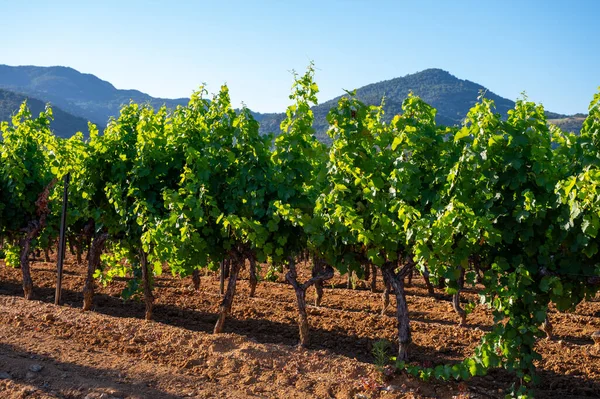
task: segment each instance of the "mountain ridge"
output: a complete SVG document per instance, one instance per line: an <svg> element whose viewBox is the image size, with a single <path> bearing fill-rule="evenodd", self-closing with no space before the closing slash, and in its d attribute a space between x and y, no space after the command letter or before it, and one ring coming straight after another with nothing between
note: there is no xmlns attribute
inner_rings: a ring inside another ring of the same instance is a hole
<svg viewBox="0 0 600 399"><path fill-rule="evenodd" d="M125 90L116 88L110 82L103 80L92 74L82 73L70 67L62 66L45 67L0 65L0 89L8 90L48 102L77 117L82 117L104 127L111 116L118 116L121 106L132 100L139 103L148 103L154 107L165 105L170 108L187 104L188 98L169 99L156 98L138 90L132 89ZM369 105L378 105L385 95L384 112L384 119L388 119L401 112L402 103L410 91L438 110L436 117L438 123L449 126L461 124L470 108L475 104L480 93L484 92L486 97L494 100L497 112L506 115L508 110L514 107L514 101L501 97L478 83L456 77L449 72L439 68L430 68L422 71L369 84L356 89L357 98ZM314 127L317 138L328 143L326 115L346 93L312 107L315 117ZM251 112L260 124L261 133L279 133L279 126L285 115L284 113L267 113ZM582 119L576 115L571 116L547 111L547 118L564 127L576 131L580 130Z"/></svg>
<svg viewBox="0 0 600 399"><path fill-rule="evenodd" d="M154 108L164 104L172 108L178 105L185 105L189 101L187 98L171 99L156 98L135 89L124 90L115 88L110 82L103 80L92 74L82 73L70 67L62 66L41 67L33 66L16 66L0 65L0 88L47 101L74 115L79 116L104 127L111 116L117 116L122 105L132 100L139 103L150 103Z"/></svg>
<svg viewBox="0 0 600 399"><path fill-rule="evenodd" d="M494 100L497 111L506 117L508 110L514 108L515 102L500 96L481 85L472 81L458 78L449 72L439 68L431 68L419 72L366 85L356 89L356 97L368 105L379 105L384 97L384 119L389 121L394 115L401 113L402 103L411 91L437 110L436 121L441 124L449 126L460 125L465 118L469 109L476 103L479 95L482 91L486 97ZM314 125L317 137L324 142L332 141L326 134L327 126L326 117L328 110L335 106L340 99L348 94L343 94L320 104L312 108L315 116L315 121ZM278 131L279 124L283 118L284 114L264 114L259 116L262 131ZM547 115L551 120L564 121L563 125L579 130L582 124L578 119L574 121L567 115L547 111Z"/></svg>

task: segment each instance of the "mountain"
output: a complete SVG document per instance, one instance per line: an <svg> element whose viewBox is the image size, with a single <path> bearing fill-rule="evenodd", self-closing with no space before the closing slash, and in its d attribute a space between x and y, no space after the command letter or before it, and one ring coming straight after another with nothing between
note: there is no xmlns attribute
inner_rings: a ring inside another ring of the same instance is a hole
<svg viewBox="0 0 600 399"><path fill-rule="evenodd" d="M379 104L385 95L385 111L391 116L401 113L401 106L403 101L408 95L410 91L438 110L437 115L437 122L446 125L460 124L465 117L468 111L476 102L480 92L485 92L485 97L494 100L497 111L504 115L514 106L514 102L497 95L480 85L467 80L462 80L441 69L428 69L417 73L368 85L357 90L357 97L362 101L370 105ZM328 109L335 105L340 97L338 97L319 105L319 111Z"/></svg>
<svg viewBox="0 0 600 399"><path fill-rule="evenodd" d="M117 116L122 105L132 100L138 103L148 103L155 107L159 107L165 104L169 107L174 107L187 104L188 99L166 99L156 98L136 90L118 90L110 83L100 79L94 75L81 73L72 68L59 66L51 67L0 65L0 88L23 94L49 102L72 114L89 120L103 127L111 116Z"/></svg>
<svg viewBox="0 0 600 399"><path fill-rule="evenodd" d="M105 126L110 116L117 116L122 105L132 100L139 103L148 103L155 107L166 105L170 108L187 104L187 98L172 99L156 98L136 90L121 90L91 74L84 74L67 67L8 66L0 64L0 87L49 102L76 116L85 118L101 126ZM470 108L475 104L481 92L485 92L486 97L494 100L497 112L506 115L508 110L514 108L514 102L499 96L476 83L460 79L441 69L428 69L420 72L393 79L371 84L357 89L357 98L369 105L378 105L385 95L385 118L389 119L402 112L401 107L403 101L411 91L437 109L437 123L450 126L461 124ZM336 106L340 96L314 107L316 136L328 144L331 140L326 134L327 128L326 115L331 108ZM253 112L254 116L260 124L261 133L279 132L279 126L284 117L284 113L259 113ZM578 132L585 116L579 115L570 116L548 112L548 118L563 128Z"/></svg>
<svg viewBox="0 0 600 399"><path fill-rule="evenodd" d="M436 119L438 123L449 126L461 124L470 108L475 104L481 91L485 93L485 97L494 100L497 112L506 115L508 110L514 108L515 102L499 96L476 83L460 79L441 69L428 69L420 72L389 80L367 85L356 90L357 98L368 105L379 105L385 95L384 111L386 120L390 120L395 115L402 113L401 104L411 91L437 110ZM328 142L332 141L326 134L327 127L326 116L329 110L335 107L342 95L312 108L314 109L316 134L319 139ZM548 117L561 126L570 130L578 132L582 126L583 119L555 113L548 112ZM277 131L284 114L259 114L255 117L261 122L261 129L265 131Z"/></svg>
<svg viewBox="0 0 600 399"><path fill-rule="evenodd" d="M0 121L10 121L12 116L17 112L23 100L27 100L27 104L33 116L36 116L45 109L45 103L35 98L29 98L23 95L0 89ZM66 138L72 136L75 132L82 131L87 137L88 129L87 120L83 118L72 115L64 111L58 107L52 106L54 119L50 124L51 128L57 136Z"/></svg>
<svg viewBox="0 0 600 399"><path fill-rule="evenodd" d="M548 122L557 126L563 131L574 132L579 133L585 120L588 115L579 113L574 115L569 116L565 115L555 115L549 116Z"/></svg>

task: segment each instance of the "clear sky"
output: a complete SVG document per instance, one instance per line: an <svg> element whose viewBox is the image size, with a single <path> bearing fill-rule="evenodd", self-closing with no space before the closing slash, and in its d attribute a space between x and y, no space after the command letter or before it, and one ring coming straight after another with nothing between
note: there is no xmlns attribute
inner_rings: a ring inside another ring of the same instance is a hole
<svg viewBox="0 0 600 399"><path fill-rule="evenodd" d="M325 101L342 93L342 89L350 89L434 67L445 69L457 77L480 83L499 95L515 100L524 90L532 100L543 103L549 110L565 113L585 112L594 92L600 84L600 0L542 1L428 0L392 1L325 0L233 1L222 0L198 1L111 0L91 1L84 0L24 1L0 0L0 63L11 65L70 66L82 72L94 74L122 89L137 89L158 97L186 97L204 81L212 93L223 83L229 84L234 106L243 102L257 112L281 112L289 102L288 96L292 80L289 70L303 71L312 59L318 69L316 78L321 90L320 101Z"/></svg>

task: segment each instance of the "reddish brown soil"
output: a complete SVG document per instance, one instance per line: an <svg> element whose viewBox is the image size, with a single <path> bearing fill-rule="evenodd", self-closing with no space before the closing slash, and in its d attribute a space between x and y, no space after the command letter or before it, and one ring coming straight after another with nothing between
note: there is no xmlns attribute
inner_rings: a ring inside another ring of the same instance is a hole
<svg viewBox="0 0 600 399"><path fill-rule="evenodd" d="M63 282L63 307L54 307L55 263L34 262L32 269L37 301L23 301L20 271L6 267L0 261L0 372L8 373L13 379L0 379L0 397L63 398L364 398L501 398L515 379L508 373L499 370L464 383L424 383L401 374L382 384L371 353L373 343L381 339L395 343L396 331L393 295L386 316L381 316L381 294L365 290L366 283L359 281L357 290L346 290L344 277L336 276L326 287L322 306L308 308L311 327L311 349L296 348L298 337L294 291L282 279L277 283L260 282L254 298L248 298L249 282L241 280L231 314L226 323L224 335L211 334L216 319L219 302L217 274L203 276L199 293L193 290L191 278L181 279L166 273L156 279L154 322L144 322L144 305L137 301L124 302L118 297L126 282L122 280L97 290L94 312L81 312L84 268L68 259ZM536 392L538 398L600 398L600 349L593 346L590 333L600 330L600 303L599 299L579 305L575 313L551 313L556 338L552 341L542 340L537 346L544 359L538 363L541 381ZM438 292L438 300L428 296L421 280L416 278L414 286L407 289L413 339L411 359L422 364L435 364L460 360L471 354L480 337L493 324L490 315L481 305L468 316L468 327L457 327L458 320L447 297ZM40 372L27 372L32 363L44 366ZM308 277L308 268L303 264L301 277ZM476 300L475 293L466 293L465 297Z"/></svg>

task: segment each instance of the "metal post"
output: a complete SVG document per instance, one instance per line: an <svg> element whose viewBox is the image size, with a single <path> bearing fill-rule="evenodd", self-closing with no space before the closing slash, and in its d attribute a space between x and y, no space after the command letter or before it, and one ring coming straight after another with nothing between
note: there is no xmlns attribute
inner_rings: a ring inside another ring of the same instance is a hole
<svg viewBox="0 0 600 399"><path fill-rule="evenodd" d="M66 227L66 219L68 199L68 188L70 180L70 173L67 173L64 178L63 206L62 209L61 221L59 237L59 243L57 265L57 280L55 296L55 305L59 305L61 300L63 265L66 241L65 239Z"/></svg>

